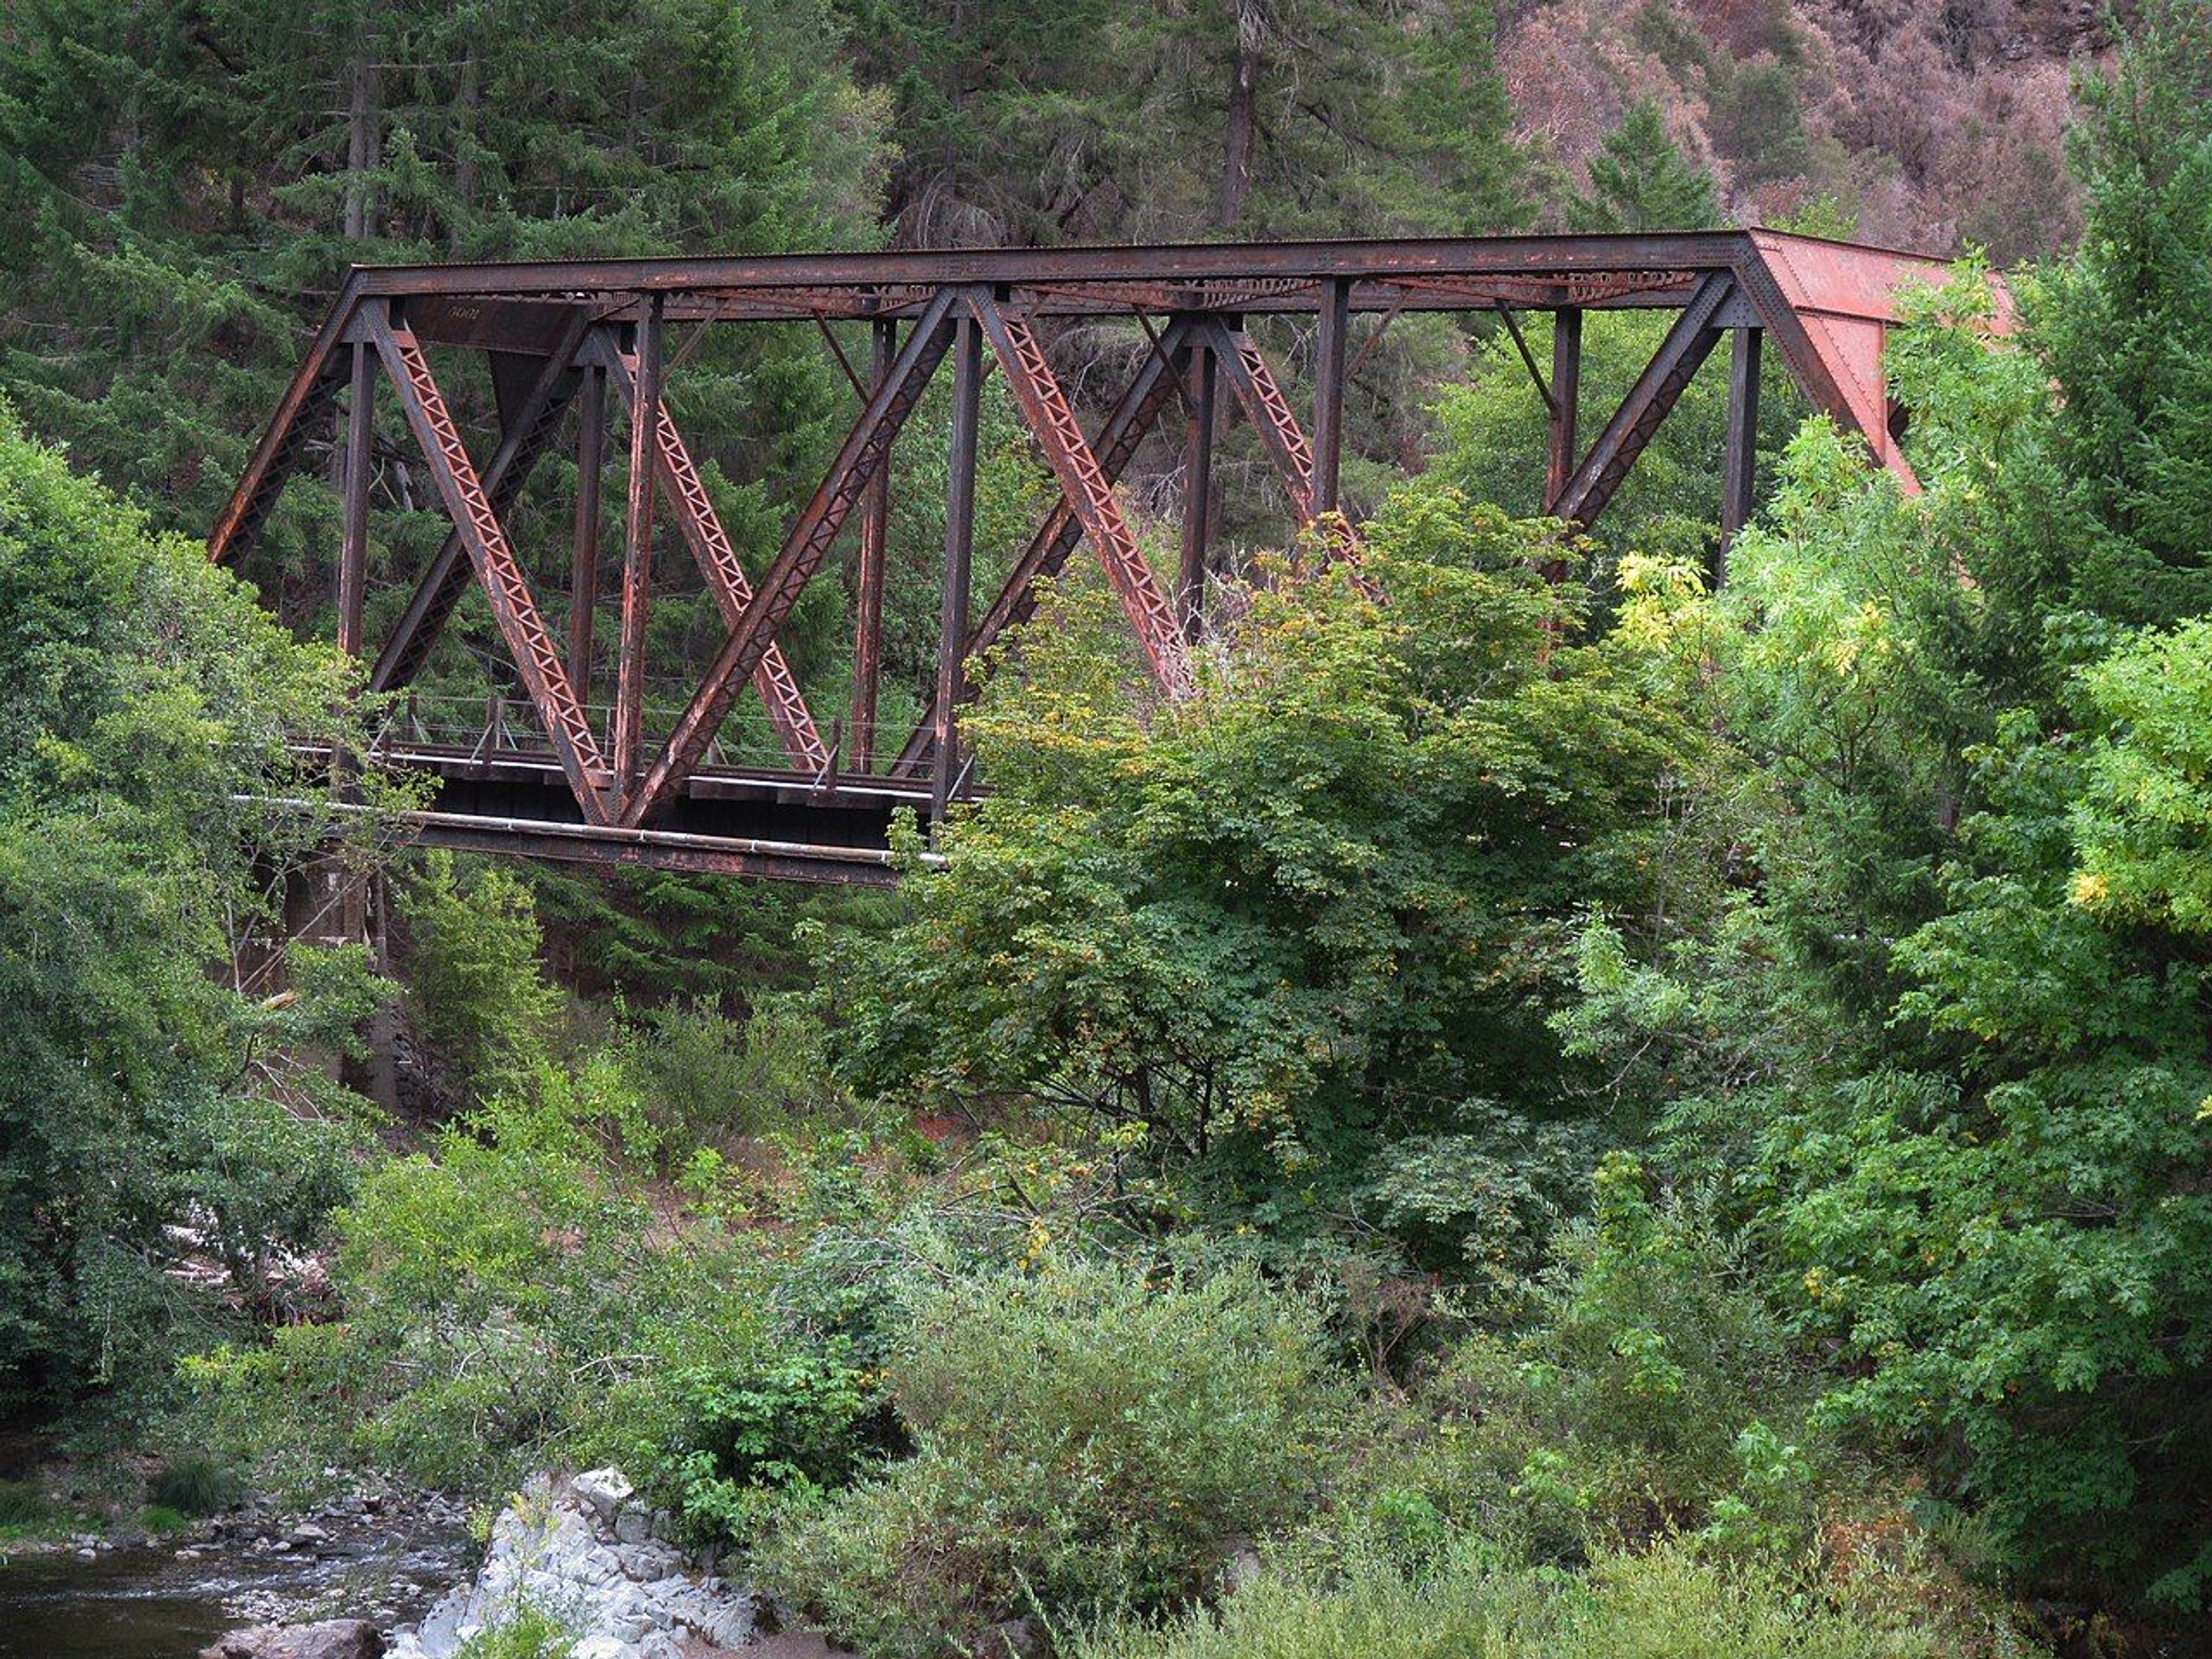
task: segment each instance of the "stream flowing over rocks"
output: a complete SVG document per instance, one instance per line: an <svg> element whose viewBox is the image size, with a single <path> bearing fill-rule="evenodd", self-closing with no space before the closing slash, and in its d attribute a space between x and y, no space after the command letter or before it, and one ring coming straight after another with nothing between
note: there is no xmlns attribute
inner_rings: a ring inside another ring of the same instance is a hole
<svg viewBox="0 0 2212 1659"><path fill-rule="evenodd" d="M749 1648L762 1656L763 1626L773 1628L775 1619L755 1593L695 1568L684 1553L658 1535L663 1518L649 1511L618 1470L594 1470L566 1481L536 1476L495 1523L485 1559L475 1580L438 1601L416 1628L401 1633L388 1650L391 1659L451 1659L469 1639L531 1608L559 1620L577 1639L573 1659L693 1659Z"/></svg>

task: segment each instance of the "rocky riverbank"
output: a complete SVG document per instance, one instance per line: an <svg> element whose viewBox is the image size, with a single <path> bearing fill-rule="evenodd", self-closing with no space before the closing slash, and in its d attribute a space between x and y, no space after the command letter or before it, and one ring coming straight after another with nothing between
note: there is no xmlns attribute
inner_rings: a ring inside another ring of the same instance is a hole
<svg viewBox="0 0 2212 1659"><path fill-rule="evenodd" d="M270 1624L235 1632L206 1650L204 1659L453 1659L472 1638L530 1613L550 1619L574 1642L573 1659L705 1659L740 1652L749 1659L803 1659L832 1653L817 1637L782 1630L777 1610L746 1587L730 1583L666 1540L666 1517L649 1510L618 1471L601 1468L568 1480L536 1476L495 1520L482 1565L472 1580L446 1593L415 1623L385 1634L378 1621L349 1619L312 1624Z"/></svg>

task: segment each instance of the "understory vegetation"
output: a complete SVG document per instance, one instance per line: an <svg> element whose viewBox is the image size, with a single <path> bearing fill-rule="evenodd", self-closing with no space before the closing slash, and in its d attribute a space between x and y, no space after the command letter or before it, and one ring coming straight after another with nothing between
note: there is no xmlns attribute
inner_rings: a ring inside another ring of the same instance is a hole
<svg viewBox="0 0 2212 1659"><path fill-rule="evenodd" d="M411 794L374 746L401 708L325 647L334 498L303 479L243 575L210 568L198 544L298 323L270 297L357 258L792 247L950 222L1027 236L1702 225L1723 197L1641 99L1582 174L1516 140L1486 6L1269 4L1246 40L1172 7L988 8L1036 103L963 87L966 9L656 0L629 23L527 6L496 41L441 8L161 6L157 49L112 7L40 0L0 70L0 171L29 206L0 229L0 1416L64 1472L0 1485L0 1541L76 1527L107 1469L174 1522L369 1470L495 1504L534 1470L618 1464L687 1540L871 1659L1048 1653L1066 1659L1980 1659L2185 1650L2212 1626L2212 15L2199 0L2148 0L2075 94L2072 250L1999 275L1972 253L1892 331L1887 361L1916 489L1795 398L1770 353L1759 515L1721 550L1711 517L1725 408L1709 368L1588 534L1540 516L1543 334L1407 318L1355 386L1346 493L1358 514L1357 579L1332 526L1286 542L1238 437L1224 441L1224 521L1243 553L1211 583L1191 695L1156 696L1105 583L1078 561L990 664L962 729L988 788L937 836L902 822L898 891L854 896L400 850L375 831ZM756 566L832 439L843 391L806 347L703 347L672 395L687 421L750 411L771 440L701 450L717 506ZM886 636L885 721L923 706L945 457L914 443L893 481L892 599L929 600ZM1165 164L1080 58L1108 43L1151 65L1158 145L1202 129L1201 76L1259 54L1241 165ZM1004 404L986 416L978 563L1003 571L1053 494ZM413 501L395 430L382 431L372 620L388 624L441 529ZM825 577L784 635L817 708L847 706L851 596ZM1592 311L1589 405L1638 374L1664 322ZM424 697L481 694L495 629L465 611L424 675ZM654 611L672 658L720 642L710 601L688 589ZM1129 507L1164 567L1175 559L1170 457ZM1053 345L1107 383L1146 342L1104 326ZM1297 29L1341 75L1306 108L1282 45ZM370 1033L398 1026L408 1089L377 1108ZM1758 88L1705 46L1683 60L1743 114ZM325 112L332 88L374 94L367 153ZM76 66L130 64L131 88L62 106ZM551 1624L495 1632L471 1653L565 1654ZM566 538L560 502L524 496L517 544ZM378 892L374 948L331 924ZM1293 379L1311 343L1267 334Z"/></svg>

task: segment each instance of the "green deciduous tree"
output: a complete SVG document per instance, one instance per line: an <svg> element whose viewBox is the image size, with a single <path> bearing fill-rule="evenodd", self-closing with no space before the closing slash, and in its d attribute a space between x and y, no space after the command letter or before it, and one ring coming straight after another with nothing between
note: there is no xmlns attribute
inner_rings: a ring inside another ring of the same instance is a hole
<svg viewBox="0 0 2212 1659"><path fill-rule="evenodd" d="M344 1186L354 1121L345 1095L285 1063L288 1045L337 1042L367 1008L361 953L295 953L290 996L247 977L288 867L306 856L320 824L254 805L250 798L316 793L286 747L295 735L345 741L346 674L334 655L295 646L195 544L152 534L143 520L31 440L0 407L0 1406L46 1407L96 1385L139 1387L156 1380L180 1333L214 1310L165 1272L193 1255L228 1272L237 1294L253 1301L277 1295L274 1256L316 1236L325 1209Z"/></svg>
<svg viewBox="0 0 2212 1659"><path fill-rule="evenodd" d="M881 941L849 945L836 981L843 1068L860 1089L988 1110L994 1101L1140 1125L1161 1158L1200 1159L1283 1226L1310 1227L1366 1203L1424 1212L1419 1178L1388 1158L1402 1136L1420 1158L1510 1158L1570 1103L1571 1091L1542 1014L1561 981L1571 918L1592 902L1644 913L1666 875L1654 846L1676 830L1663 778L1693 760L1702 739L1665 697L1672 672L1623 638L1571 643L1579 592L1546 586L1532 565L1558 550L1551 532L1434 488L1408 489L1367 531L1367 568L1390 599L1370 600L1332 570L1224 592L1231 616L1189 702L1158 709L1130 698L1113 631L1092 594L1079 591L1022 647L1020 685L985 703L972 726L994 794L950 834L946 869L908 877L908 916Z"/></svg>

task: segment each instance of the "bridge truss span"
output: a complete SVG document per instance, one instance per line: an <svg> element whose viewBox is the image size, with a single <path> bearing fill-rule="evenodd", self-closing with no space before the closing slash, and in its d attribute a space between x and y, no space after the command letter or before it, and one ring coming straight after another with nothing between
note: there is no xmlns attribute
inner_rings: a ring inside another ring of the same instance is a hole
<svg viewBox="0 0 2212 1659"><path fill-rule="evenodd" d="M1943 264L1910 254L1756 229L1711 233L623 259L354 268L278 405L209 542L216 560L240 556L332 420L343 519L334 582L339 646L365 659L373 690L410 693L459 605L480 593L507 664L502 687L459 720L428 720L415 696L384 744L388 758L435 778L434 799L402 827L424 842L541 856L808 880L889 884L889 825L902 808L935 822L972 783L958 729L974 661L1033 612L1037 588L1085 544L1097 559L1163 696L1184 691L1217 539L1206 482L1225 422L1249 422L1293 526L1326 521L1332 555L1357 562L1358 532L1340 516L1346 392L1381 332L1406 313L1480 313L1503 321L1548 412L1546 509L1578 526L1597 520L1705 360L1729 341L1729 420L1719 523L1731 535L1753 511L1759 351L1769 335L1808 401L1861 438L1910 490L1881 360L1902 291L1943 280ZM797 328L819 336L854 387L854 415L817 486L749 572L666 394L708 328ZM938 382L947 380L945 514L934 679L909 730L881 730L891 453ZM979 616L972 601L980 386L998 372L1059 495ZM448 531L374 645L366 636L380 381ZM663 515L710 598L722 641L675 706L651 706L656 549ZM850 702L830 719L811 706L787 620L850 526L854 541ZM1583 317L1622 308L1673 314L1654 357L1586 444L1579 432ZM1156 572L1131 526L1120 481L1175 406L1182 410L1184 520L1176 570ZM1099 319L1133 319L1144 331L1133 372L1085 417L1054 368L1058 331ZM512 520L532 475L556 453L574 470L574 508L561 581L519 547ZM1293 380L1253 334L1252 319L1310 318L1311 353ZM602 549L611 426L627 430L619 548ZM726 722L750 690L770 734L766 752L732 755ZM1524 343L1516 318L1537 310L1554 319L1548 374ZM602 610L619 613L612 643L599 637Z"/></svg>

